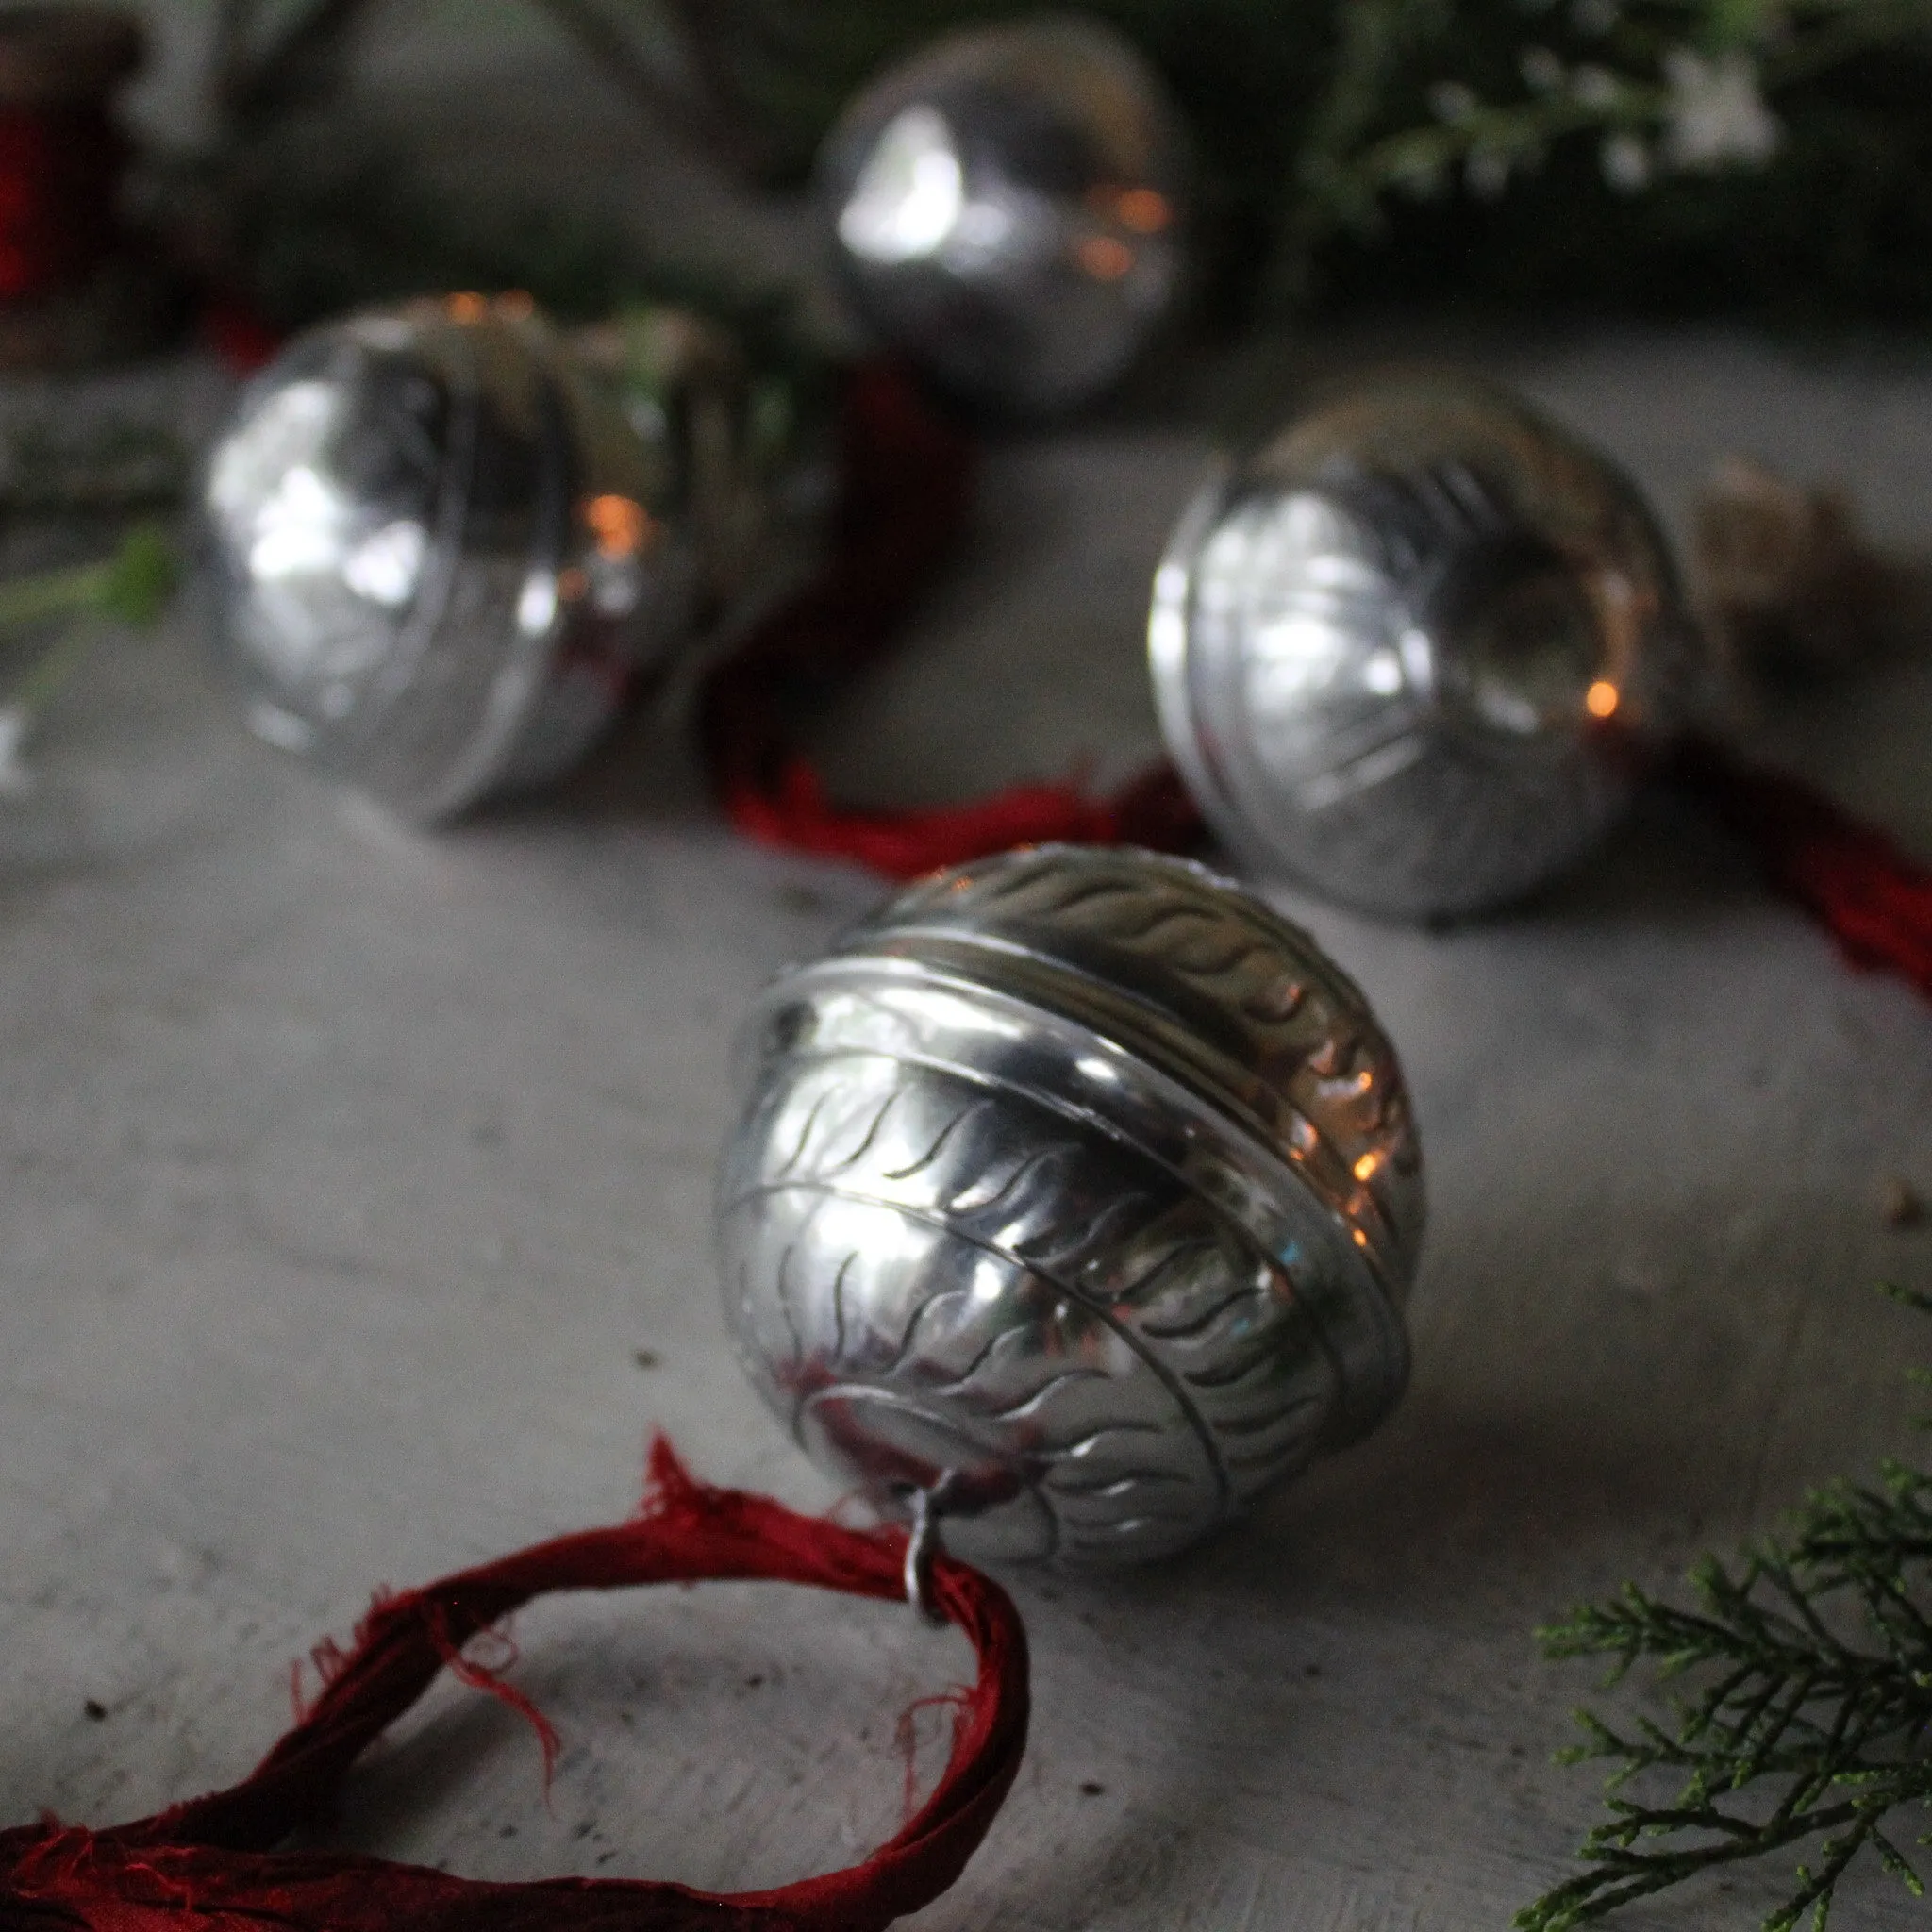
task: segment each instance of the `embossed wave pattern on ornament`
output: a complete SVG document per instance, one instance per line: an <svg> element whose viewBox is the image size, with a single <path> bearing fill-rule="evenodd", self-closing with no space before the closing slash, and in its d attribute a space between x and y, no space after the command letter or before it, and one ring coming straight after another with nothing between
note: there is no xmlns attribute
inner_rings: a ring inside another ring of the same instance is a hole
<svg viewBox="0 0 1932 1932"><path fill-rule="evenodd" d="M761 1392L816 1459L887 1507L947 1478L958 1547L977 1554L1112 1562L1175 1550L1331 1445L1369 1428L1399 1392L1407 1359L1399 1313L1422 1225L1419 1159L1399 1069L1360 997L1292 928L1199 868L1135 853L1046 850L951 873L904 894L825 960L780 981L755 1024L753 1096L722 1176L720 1222L726 1305L742 1360Z"/></svg>

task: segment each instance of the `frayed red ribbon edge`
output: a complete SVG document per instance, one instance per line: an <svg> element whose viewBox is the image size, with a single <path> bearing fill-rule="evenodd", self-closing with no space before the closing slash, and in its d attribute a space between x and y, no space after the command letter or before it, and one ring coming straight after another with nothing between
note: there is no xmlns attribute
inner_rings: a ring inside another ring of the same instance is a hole
<svg viewBox="0 0 1932 1932"><path fill-rule="evenodd" d="M548 1591L727 1579L785 1581L890 1602L903 1595L904 1532L860 1531L800 1515L767 1498L698 1483L661 1437L652 1444L644 1503L628 1523L552 1541L374 1604L347 1650L317 1646L322 1687L305 1714L241 1785L99 1833L50 1821L0 1834L0 1928L78 1924L95 1932L198 1932L270 1924L290 1932L555 1932L558 1927L629 1932L730 1926L748 1932L872 1932L930 1902L953 1883L996 1816L1022 1761L1028 1721L1028 1663L1024 1627L1007 1592L976 1570L943 1556L933 1565L933 1603L974 1647L977 1680L961 1692L948 1763L932 1793L892 1839L859 1865L768 1891L724 1897L660 1883L568 1879L499 1886L357 1856L275 1850L296 1829L325 1822L355 1760L478 1635ZM494 1671L473 1667L493 1695L506 1690Z"/></svg>
<svg viewBox="0 0 1932 1932"><path fill-rule="evenodd" d="M1678 748L1667 770L1752 849L1773 888L1807 911L1835 938L1841 953L1857 968L1892 972L1932 999L1932 871L1913 858L1885 833L1857 820L1817 789L1791 774L1750 763L1709 739L1690 739Z"/></svg>

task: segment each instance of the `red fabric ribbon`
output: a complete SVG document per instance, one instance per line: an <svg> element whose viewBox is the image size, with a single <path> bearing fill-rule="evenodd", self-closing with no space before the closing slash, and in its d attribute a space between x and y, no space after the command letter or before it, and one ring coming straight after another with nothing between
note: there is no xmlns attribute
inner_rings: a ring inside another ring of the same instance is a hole
<svg viewBox="0 0 1932 1932"><path fill-rule="evenodd" d="M1856 820L1816 789L1788 774L1744 762L1711 740L1695 738L1680 747L1671 766L1674 776L1752 847L1775 889L1806 908L1835 936L1847 958L1859 967L1894 971L1932 999L1932 872L1907 855L1885 834Z"/></svg>
<svg viewBox="0 0 1932 1932"><path fill-rule="evenodd" d="M877 658L958 541L971 506L975 450L966 435L932 410L909 379L885 364L859 367L847 378L841 413L841 492L832 533L830 560L816 580L765 619L708 677L699 706L700 732L715 789L730 823L762 843L819 857L854 859L891 877L909 877L1017 845L1048 841L1128 842L1178 850L1198 835L1199 820L1179 783L1162 765L1110 798L1091 798L1069 783L1023 784L955 808L868 812L831 803L817 771L787 743L782 716L786 699L850 674Z"/></svg>
<svg viewBox="0 0 1932 1932"><path fill-rule="evenodd" d="M314 1704L242 1784L99 1833L50 1823L0 1833L0 1928L11 1932L874 1932L931 1901L953 1883L996 1815L1021 1762L1028 1720L1025 1633L1009 1597L985 1575L941 1555L932 1564L933 1604L971 1640L980 1663L975 1686L960 1691L949 1761L937 1789L896 1836L859 1866L763 1892L717 1897L673 1884L575 1878L500 1885L348 1854L275 1851L294 1829L325 1821L354 1761L447 1668L504 1697L537 1722L548 1759L555 1739L528 1703L462 1648L531 1599L551 1591L722 1579L779 1580L887 1601L902 1598L903 1531L858 1532L799 1515L765 1498L697 1484L661 1440L653 1445L645 1506L632 1522L550 1541L386 1601L378 1600L345 1657L326 1645L316 1654L325 1685Z"/></svg>
<svg viewBox="0 0 1932 1932"><path fill-rule="evenodd" d="M117 236L117 194L130 152L101 101L0 108L0 300L14 301L49 295L82 282L112 249Z"/></svg>

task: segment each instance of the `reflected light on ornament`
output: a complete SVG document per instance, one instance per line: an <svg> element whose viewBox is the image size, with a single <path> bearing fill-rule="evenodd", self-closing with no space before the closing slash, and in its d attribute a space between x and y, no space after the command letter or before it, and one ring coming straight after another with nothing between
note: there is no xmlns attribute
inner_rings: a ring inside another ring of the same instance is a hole
<svg viewBox="0 0 1932 1932"><path fill-rule="evenodd" d="M271 399L243 429L220 443L213 458L208 486L208 505L218 515L240 525L254 517L258 525L264 494L274 491L276 477L289 475L292 466L304 466L325 447L340 417L340 396L321 381L297 381Z"/></svg>
<svg viewBox="0 0 1932 1932"><path fill-rule="evenodd" d="M262 501L255 518L255 537L248 553L249 567L258 577L271 581L332 569L340 559L344 507L339 495L325 485L313 468L301 464L288 471L273 492Z"/></svg>
<svg viewBox="0 0 1932 1932"><path fill-rule="evenodd" d="M1113 200L1113 214L1124 225L1138 234L1150 235L1164 231L1173 223L1174 211L1169 198L1153 188L1140 187L1118 192Z"/></svg>
<svg viewBox="0 0 1932 1932"><path fill-rule="evenodd" d="M585 521L594 535L599 555L615 560L636 555L647 541L651 521L641 505L632 498L616 493L594 497L584 506Z"/></svg>
<svg viewBox="0 0 1932 1932"><path fill-rule="evenodd" d="M886 265L934 255L953 231L965 207L965 178L947 119L930 107L907 108L884 131L838 222L839 237L855 254Z"/></svg>
<svg viewBox="0 0 1932 1932"><path fill-rule="evenodd" d="M1400 691L1403 681L1401 661L1393 652L1378 651L1365 660L1362 669L1362 683L1368 691L1378 696L1391 696Z"/></svg>
<svg viewBox="0 0 1932 1932"><path fill-rule="evenodd" d="M389 608L402 608L415 594L428 545L427 533L420 523L404 518L384 525L362 541L342 562L342 578L347 588L367 600Z"/></svg>
<svg viewBox="0 0 1932 1932"><path fill-rule="evenodd" d="M1096 281L1108 282L1121 280L1132 270L1135 259L1134 251L1125 243L1112 236L1090 236L1082 239L1075 248L1075 258L1082 271Z"/></svg>
<svg viewBox="0 0 1932 1932"><path fill-rule="evenodd" d="M551 572L540 569L530 573L520 595L517 609L518 625L525 633L534 637L546 631L555 618L558 600L557 579Z"/></svg>

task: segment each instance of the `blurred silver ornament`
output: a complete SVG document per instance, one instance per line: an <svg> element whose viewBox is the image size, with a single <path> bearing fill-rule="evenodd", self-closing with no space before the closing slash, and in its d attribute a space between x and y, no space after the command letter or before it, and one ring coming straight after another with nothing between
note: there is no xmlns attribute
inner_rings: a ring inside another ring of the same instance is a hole
<svg viewBox="0 0 1932 1932"><path fill-rule="evenodd" d="M841 275L858 313L882 341L961 399L1028 416L1062 411L1088 400L1122 377L1173 308L1184 283L1187 163L1179 125L1156 77L1125 41L1097 23L1071 16L953 34L892 70L858 95L828 137L819 159L819 188Z"/></svg>
<svg viewBox="0 0 1932 1932"><path fill-rule="evenodd" d="M933 1493L962 1554L1106 1565L1158 1557L1193 1541L1320 1453L1371 1430L1400 1397L1408 1360L1402 1309L1415 1271L1424 1214L1418 1142L1395 1055L1360 994L1307 936L1204 867L1127 849L1041 847L941 873L903 892L816 962L781 975L754 1012L740 1045L746 1103L720 1174L719 1241L728 1320L746 1373L815 1461L889 1513Z"/></svg>
<svg viewBox="0 0 1932 1932"><path fill-rule="evenodd" d="M206 468L201 570L213 630L256 730L410 817L431 822L555 776L576 760L611 717L632 675L659 664L689 629L694 566L666 518L675 475L668 444L638 434L614 391L594 381L523 299L463 295L357 316L304 334L249 385Z"/></svg>
<svg viewBox="0 0 1932 1932"><path fill-rule="evenodd" d="M1469 380L1420 375L1383 378L1307 414L1210 480L1184 514L1157 576L1148 640L1163 735L1191 793L1222 839L1247 865L1372 912L1416 918L1470 914L1511 900L1559 875L1599 843L1633 791L1631 744L1684 723L1703 675L1665 541L1636 489L1605 459L1505 392Z"/></svg>

